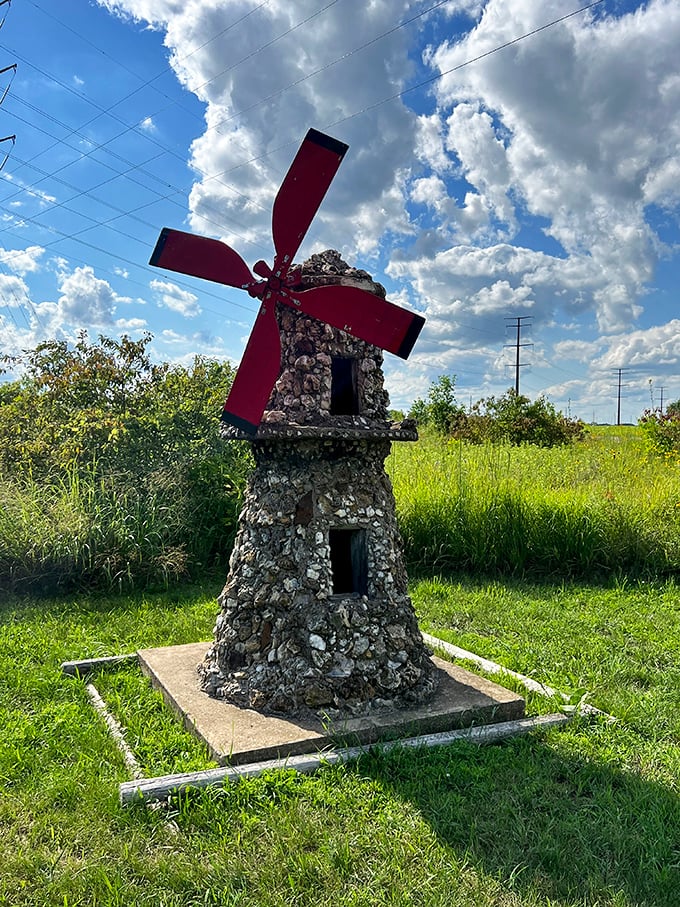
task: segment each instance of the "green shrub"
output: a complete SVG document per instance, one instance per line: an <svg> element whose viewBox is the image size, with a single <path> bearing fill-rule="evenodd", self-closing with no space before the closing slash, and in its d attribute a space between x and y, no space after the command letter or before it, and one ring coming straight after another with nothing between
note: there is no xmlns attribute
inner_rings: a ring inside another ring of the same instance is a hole
<svg viewBox="0 0 680 907"><path fill-rule="evenodd" d="M475 443L496 442L515 444L531 443L545 448L567 444L585 437L585 427L583 423L566 417L542 396L533 401L510 388L502 397L491 397L477 401L468 413L455 399L455 376L443 375L431 383L426 401L420 398L415 399L408 414L421 426L430 426L440 434Z"/></svg>
<svg viewBox="0 0 680 907"><path fill-rule="evenodd" d="M83 332L73 348L62 341L49 341L26 353L18 364L24 367L22 378L0 387L0 581L17 588L148 584L192 574L227 558L233 539L243 483L250 464L248 450L239 444L226 445L219 437L219 412L234 375L230 365L196 356L190 367L151 364L147 351L150 334L137 341L102 337L91 343Z"/></svg>
<svg viewBox="0 0 680 907"><path fill-rule="evenodd" d="M552 447L571 443L585 437L585 427L582 422L565 417L544 397L540 396L534 402L510 389L500 398L492 397L480 400L473 408L468 426L464 420L454 436L478 442L482 441L503 442L516 445L528 443L543 447Z"/></svg>
<svg viewBox="0 0 680 907"><path fill-rule="evenodd" d="M676 400L668 404L666 410L666 415L675 418L680 418L680 400Z"/></svg>
<svg viewBox="0 0 680 907"><path fill-rule="evenodd" d="M418 425L431 425L439 434L450 434L457 421L464 413L463 407L456 402L455 395L455 376L441 375L436 381L432 381L428 393L427 401L418 398L413 403L409 411L409 417L415 420Z"/></svg>
<svg viewBox="0 0 680 907"><path fill-rule="evenodd" d="M639 420L639 424L644 434L648 447L653 453L667 456L680 455L680 407L676 408L674 404L670 404L665 415L655 411L647 410Z"/></svg>

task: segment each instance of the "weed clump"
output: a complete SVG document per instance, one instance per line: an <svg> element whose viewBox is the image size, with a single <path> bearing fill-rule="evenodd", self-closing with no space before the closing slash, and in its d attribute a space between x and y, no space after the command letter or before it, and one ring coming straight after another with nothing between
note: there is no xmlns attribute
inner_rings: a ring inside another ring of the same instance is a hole
<svg viewBox="0 0 680 907"><path fill-rule="evenodd" d="M92 343L83 332L73 348L62 341L46 341L10 365L23 371L20 378L0 386L0 585L16 590L51 591L85 587L126 588L158 584L198 575L224 558L233 540L243 484L250 463L247 448L220 442L217 417L234 375L230 365L197 356L189 367L152 364L148 355L149 333L138 341L103 337Z"/></svg>

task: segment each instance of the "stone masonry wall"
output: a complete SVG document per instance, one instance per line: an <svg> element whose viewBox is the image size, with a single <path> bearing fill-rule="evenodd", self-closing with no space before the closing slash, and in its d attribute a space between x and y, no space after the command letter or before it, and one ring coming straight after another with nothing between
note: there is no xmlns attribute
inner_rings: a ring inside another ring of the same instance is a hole
<svg viewBox="0 0 680 907"><path fill-rule="evenodd" d="M408 591L392 486L383 466L392 438L417 439L414 424L389 422L381 350L280 303L277 309L282 344L281 371L252 447L256 464L247 486L226 584L220 596L214 642L199 669L201 685L209 694L263 711L300 714L310 710L333 717L363 714L375 709L416 704L427 700L437 687L437 673L421 635ZM335 251L313 256L302 268L302 287L341 282L385 296L385 290L365 273L349 267ZM333 357L354 360L359 413L343 415L331 412ZM226 425L224 437L242 437L238 431Z"/></svg>
<svg viewBox="0 0 680 907"><path fill-rule="evenodd" d="M387 418L388 396L384 388L382 369L383 351L287 306L278 305L277 314L282 341L281 374L274 388L263 420L264 424L287 423L310 425L366 424L370 421L384 422ZM384 297L386 291L365 272L349 267L334 250L311 256L302 266L300 287L305 289L326 284L356 286ZM353 417L331 415L331 363L333 355L356 359L358 391L361 404L360 414Z"/></svg>
<svg viewBox="0 0 680 907"><path fill-rule="evenodd" d="M407 591L407 583L391 485L382 465L390 442L327 440L281 444L277 442L255 442L256 467L248 485L227 581L219 600L221 608L215 627L215 641L201 669L203 687L213 695L262 710L293 713L309 707L331 714L359 714L373 708L413 704L427 699L436 687L435 669L425 648ZM334 594L329 538L332 529L365 530L367 580L366 594Z"/></svg>

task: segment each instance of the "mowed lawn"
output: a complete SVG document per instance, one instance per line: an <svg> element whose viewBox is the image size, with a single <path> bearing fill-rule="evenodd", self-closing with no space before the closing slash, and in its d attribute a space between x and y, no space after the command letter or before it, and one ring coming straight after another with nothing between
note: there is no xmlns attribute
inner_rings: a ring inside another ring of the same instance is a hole
<svg viewBox="0 0 680 907"><path fill-rule="evenodd" d="M303 777L286 772L174 799L161 808L118 806L118 782L128 779L123 761L87 698L82 681L60 675L60 661L210 637L218 586L123 598L83 597L54 602L12 601L3 604L0 632L0 781L0 904L7 905L381 905L677 905L680 888L680 718L680 596L673 581L589 585L432 577L413 581L413 598L426 630L544 681L616 715L617 723L577 719L565 728L480 749L467 744L419 752L372 753L355 763ZM128 728L128 738L148 775L206 767L211 764L194 740L177 726L136 670L129 667L95 677L95 685ZM530 714L555 708L532 695L527 703Z"/></svg>
<svg viewBox="0 0 680 907"><path fill-rule="evenodd" d="M220 581L123 596L74 594L51 600L4 596L0 610L0 905L390 905L464 905L468 907L678 907L680 903L680 611L680 485L677 462L648 458L635 432L609 431L569 450L476 448L426 438L422 444L397 446L389 462L411 570L411 594L424 630L532 677L616 716L616 721L576 718L566 727L481 748L466 744L422 751L374 751L352 764L323 768L312 778L281 771L246 782L172 798L162 806L119 807L118 784L128 778L122 758L87 698L83 681L61 675L60 662L210 638ZM128 666L93 676L98 690L125 726L129 742L148 776L211 766L197 741L181 729L135 667ZM531 694L526 701L529 715L556 710L559 704Z"/></svg>

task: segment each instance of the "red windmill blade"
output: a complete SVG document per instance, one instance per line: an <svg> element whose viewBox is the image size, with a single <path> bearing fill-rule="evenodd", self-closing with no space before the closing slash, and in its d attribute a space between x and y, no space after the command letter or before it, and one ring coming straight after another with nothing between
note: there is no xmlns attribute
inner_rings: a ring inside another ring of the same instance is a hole
<svg viewBox="0 0 680 907"><path fill-rule="evenodd" d="M162 231L149 264L243 289L262 303L222 414L222 419L251 434L255 434L280 369L281 344L275 313L276 302L291 306L365 341L407 359L425 319L364 290L338 285L299 291L292 289L300 275L290 272L293 260L348 148L346 144L310 128L275 198L272 217L275 258L272 270L264 261L257 261L252 270L264 280L256 280L239 253L220 241L166 228Z"/></svg>

